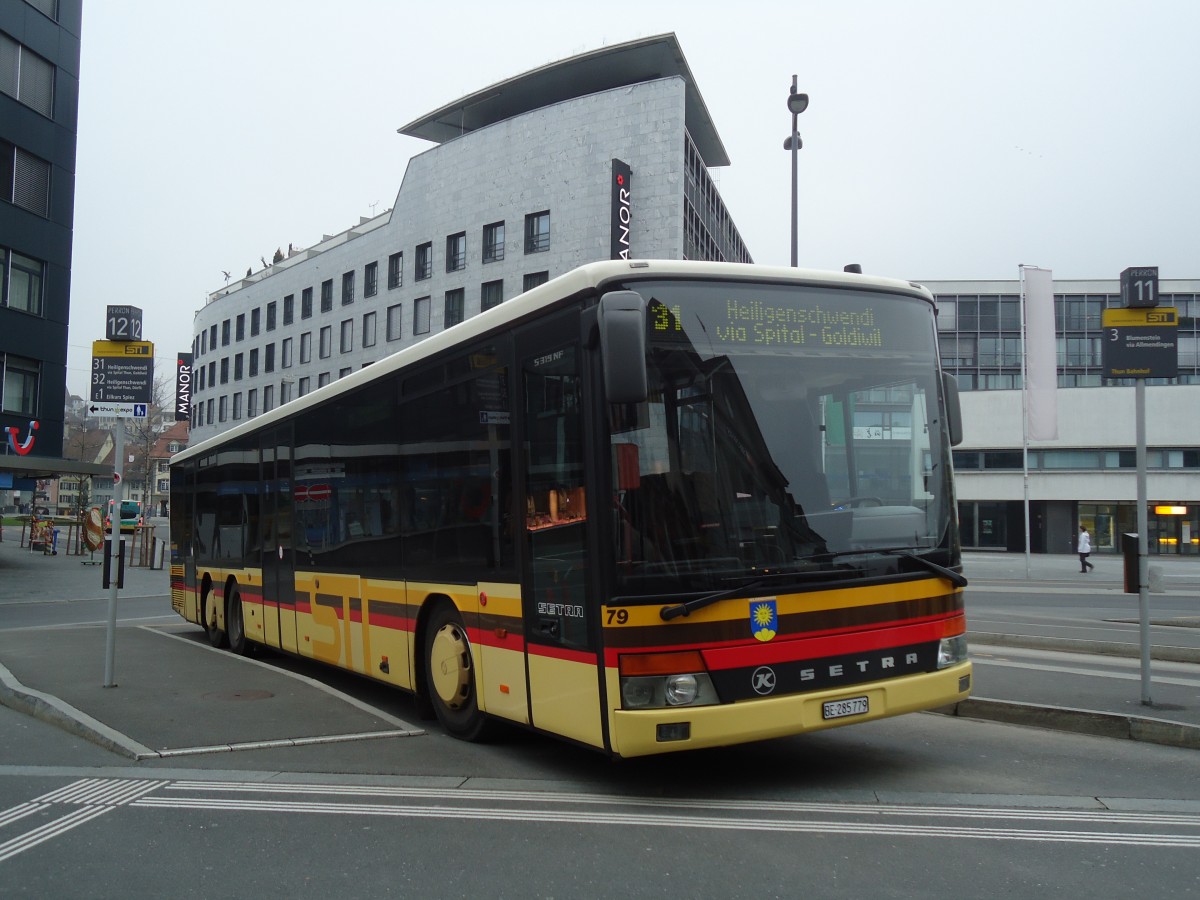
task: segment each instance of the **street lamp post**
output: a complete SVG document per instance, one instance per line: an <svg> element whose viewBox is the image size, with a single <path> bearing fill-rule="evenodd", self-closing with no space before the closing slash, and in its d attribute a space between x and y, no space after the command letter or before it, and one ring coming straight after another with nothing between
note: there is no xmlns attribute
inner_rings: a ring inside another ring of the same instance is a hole
<svg viewBox="0 0 1200 900"><path fill-rule="evenodd" d="M784 141L784 148L791 150L792 160L791 193L791 267L798 267L798 151L802 144L797 128L797 118L808 106L809 98L806 93L798 93L797 76L793 74L793 79L787 102L788 109L792 112L792 127L790 136Z"/></svg>

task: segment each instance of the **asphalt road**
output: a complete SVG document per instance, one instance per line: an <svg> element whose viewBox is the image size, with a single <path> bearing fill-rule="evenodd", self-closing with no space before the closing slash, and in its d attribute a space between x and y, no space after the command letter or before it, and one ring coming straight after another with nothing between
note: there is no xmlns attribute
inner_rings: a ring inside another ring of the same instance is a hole
<svg viewBox="0 0 1200 900"><path fill-rule="evenodd" d="M491 744L473 745L450 739L429 722L417 736L179 756L135 762L33 718L0 706L0 893L6 896L123 897L487 896L912 897L1026 896L1050 891L1101 898L1153 891L1157 897L1200 894L1200 754L1194 750L925 713L760 744L617 763L563 742L510 729ZM967 600L972 626L1054 633L1057 640L1091 639L1088 628L1114 628L1105 643L1123 643L1130 625L1096 622L1097 603L1052 583L1016 592L989 590L980 577ZM1067 683L1112 685L1131 663L1127 657L975 643L978 691ZM248 693L271 672L290 671L399 719L417 720L411 699L346 674L268 653L248 662L224 654L213 658L237 665ZM0 631L34 635L47 628L96 628L108 609L104 596L72 601L47 595L5 598L0 585ZM172 653L202 652L200 633L167 612L165 595L121 598L119 647L133 648L133 635L151 635ZM162 631L176 632L199 645L182 648ZM1194 669L1164 667L1167 677L1187 678ZM1188 612L1184 598L1165 612Z"/></svg>

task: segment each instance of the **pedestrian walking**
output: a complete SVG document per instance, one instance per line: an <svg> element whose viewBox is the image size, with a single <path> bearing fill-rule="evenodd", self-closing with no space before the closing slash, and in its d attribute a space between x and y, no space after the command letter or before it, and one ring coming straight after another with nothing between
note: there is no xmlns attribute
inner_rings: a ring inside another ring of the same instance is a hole
<svg viewBox="0 0 1200 900"><path fill-rule="evenodd" d="M1091 540L1090 535L1085 526L1081 524L1079 527L1079 535L1077 545L1077 551L1079 556L1081 567L1081 573L1085 574L1094 569L1094 565L1088 560L1091 552Z"/></svg>

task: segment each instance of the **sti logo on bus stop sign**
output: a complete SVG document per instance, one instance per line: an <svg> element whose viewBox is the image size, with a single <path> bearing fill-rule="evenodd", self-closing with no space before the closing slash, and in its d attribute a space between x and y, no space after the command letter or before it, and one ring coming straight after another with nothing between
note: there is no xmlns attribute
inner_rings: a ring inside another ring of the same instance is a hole
<svg viewBox="0 0 1200 900"><path fill-rule="evenodd" d="M1102 342L1102 361L1105 378L1172 378L1177 376L1177 310L1172 307L1135 307L1131 308L1107 308L1102 311L1102 324L1104 335Z"/></svg>

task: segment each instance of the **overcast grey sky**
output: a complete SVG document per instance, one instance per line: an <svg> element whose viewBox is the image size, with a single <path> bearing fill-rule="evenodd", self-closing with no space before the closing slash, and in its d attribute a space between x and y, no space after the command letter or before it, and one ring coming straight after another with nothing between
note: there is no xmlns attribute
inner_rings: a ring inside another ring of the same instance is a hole
<svg viewBox="0 0 1200 900"><path fill-rule="evenodd" d="M464 94L557 59L634 38L675 31L732 162L713 176L757 263L789 263L790 155L781 147L791 125L785 102L793 73L812 102L800 119L800 265L835 269L857 261L869 272L913 279L1016 278L1020 262L1052 268L1057 278L1114 277L1128 265L1159 265L1162 278L1200 277L1200 4L1192 0L837 0L548 3L521 0L414 4L377 0L219 0L181 4L145 0L84 0L68 390L86 397L92 341L103 337L105 306L118 302L140 306L163 374L191 343L193 315L211 292L290 243L306 247L393 205L408 160L431 145L396 134L396 128Z"/></svg>

